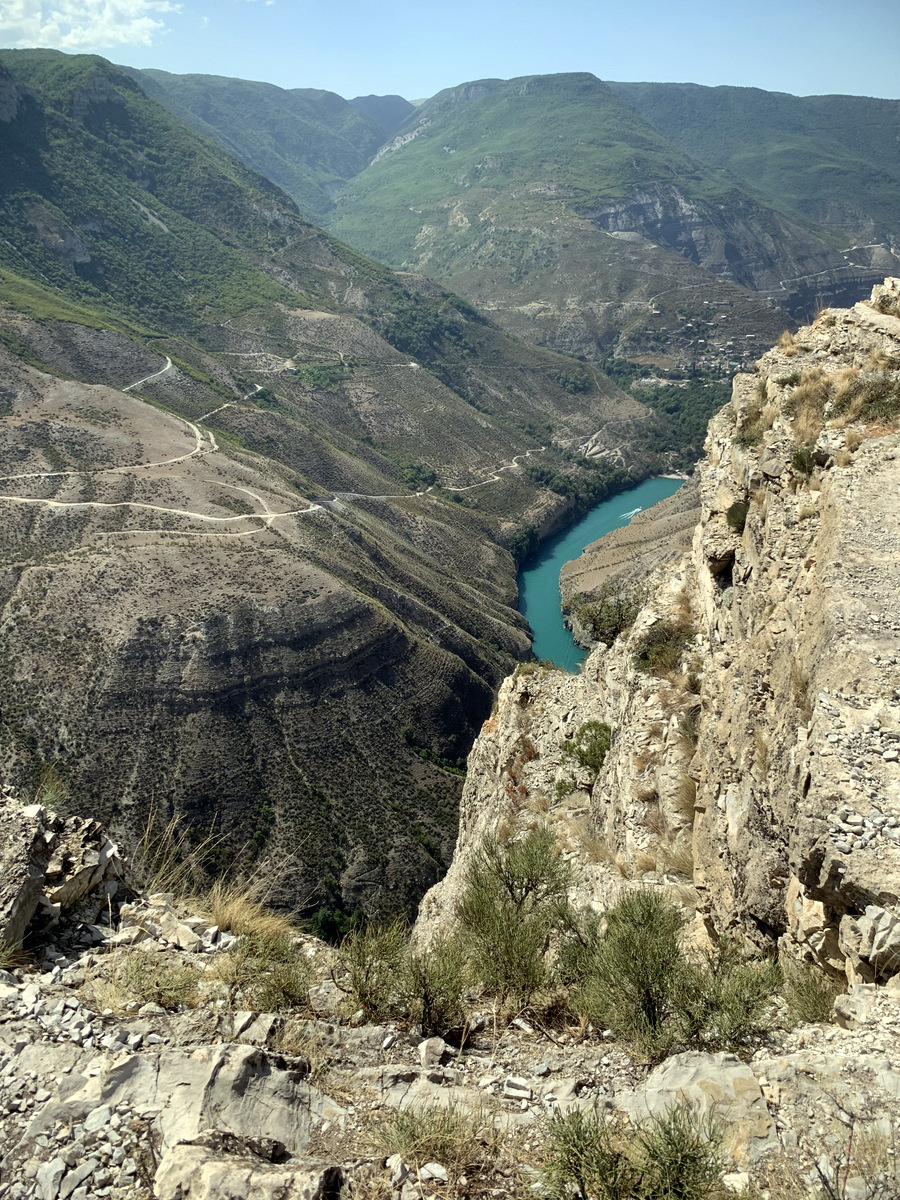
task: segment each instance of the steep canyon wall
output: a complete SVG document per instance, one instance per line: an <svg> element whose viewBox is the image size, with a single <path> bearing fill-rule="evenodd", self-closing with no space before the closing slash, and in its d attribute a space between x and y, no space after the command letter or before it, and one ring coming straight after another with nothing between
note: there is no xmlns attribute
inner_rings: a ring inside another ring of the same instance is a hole
<svg viewBox="0 0 900 1200"><path fill-rule="evenodd" d="M599 909L624 886L663 888L691 914L696 939L737 931L761 947L775 944L856 981L890 977L900 966L900 615L896 600L900 547L900 283L889 279L867 303L829 312L761 357L755 374L736 377L732 402L713 419L697 474L701 508L689 553L674 543L645 579L648 597L634 624L609 647L596 646L577 677L540 667L508 677L470 758L458 848L450 873L422 903L420 934L448 921L472 852L488 831L505 839L546 821L579 874L578 895ZM580 729L594 719L611 726L611 749L597 777L570 752ZM654 670L639 658L653 639L672 648L672 659Z"/></svg>

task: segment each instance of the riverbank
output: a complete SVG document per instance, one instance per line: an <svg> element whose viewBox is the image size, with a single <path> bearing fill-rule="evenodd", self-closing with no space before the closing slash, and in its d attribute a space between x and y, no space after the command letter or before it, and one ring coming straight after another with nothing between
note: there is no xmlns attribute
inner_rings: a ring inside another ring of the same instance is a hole
<svg viewBox="0 0 900 1200"><path fill-rule="evenodd" d="M673 495L682 487L683 479L660 476L618 493L601 502L567 529L545 541L519 574L519 610L528 620L533 632L533 652L540 659L551 659L556 666L574 673L587 652L577 645L570 630L565 625L561 608L560 573L564 566L605 535L627 524L635 507L646 510ZM642 511L635 519L647 516Z"/></svg>
<svg viewBox="0 0 900 1200"><path fill-rule="evenodd" d="M560 591L564 604L578 593L594 593L611 576L644 576L670 554L689 551L694 528L700 516L699 493L696 479L689 479L670 496L638 514L628 523L585 546L580 554L562 566L560 578Z"/></svg>

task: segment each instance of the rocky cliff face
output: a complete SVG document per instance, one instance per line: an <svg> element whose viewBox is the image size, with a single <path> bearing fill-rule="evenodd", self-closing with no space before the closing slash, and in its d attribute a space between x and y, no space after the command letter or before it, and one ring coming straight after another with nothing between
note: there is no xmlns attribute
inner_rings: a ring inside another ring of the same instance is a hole
<svg viewBox="0 0 900 1200"><path fill-rule="evenodd" d="M578 677L541 669L507 679L470 759L458 849L449 875L423 902L419 934L452 919L453 902L472 850L489 829L507 838L539 821L549 821L580 874L579 894L599 908L623 885L661 887L695 915L695 937L734 932L846 974L850 984L887 979L900 969L900 624L895 600L900 548L900 325L897 281L890 280L852 310L828 312L763 356L755 374L736 378L733 400L710 424L705 457L698 467L701 512L689 554L674 550L646 579L649 599L629 632L592 652ZM566 748L586 721L598 719L611 725L612 747L598 776L578 766ZM677 665L655 672L642 670L637 655L653 631L674 645Z"/></svg>

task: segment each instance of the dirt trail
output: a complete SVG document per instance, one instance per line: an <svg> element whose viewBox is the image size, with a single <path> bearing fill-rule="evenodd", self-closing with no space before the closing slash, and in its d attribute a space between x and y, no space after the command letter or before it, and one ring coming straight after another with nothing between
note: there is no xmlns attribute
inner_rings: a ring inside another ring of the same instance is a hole
<svg viewBox="0 0 900 1200"><path fill-rule="evenodd" d="M348 492L335 492L333 499L309 504L303 508L279 512L273 511L263 496L249 488L216 480L208 480L216 485L244 493L260 506L261 512L222 516L137 501L61 501L52 499L0 494L0 500L58 509L75 509L94 508L103 509L126 508L146 510L219 524L247 521L261 522L255 529L233 534L203 534L193 531L164 531L189 536L248 536L270 527L279 518L321 513L339 506L341 501L366 500L401 500L426 495L434 485L424 491L377 495ZM83 476L113 475L171 466L218 452L219 447L212 429L201 429L200 424L222 410L240 402L228 401L193 421L170 413L171 418L182 422L194 433L195 447L185 454L162 460L124 465L87 471L70 470L22 473L0 477L0 482ZM546 446L520 453L483 480L461 487L448 486L449 490L465 492L499 481L502 472L513 470L519 461L544 452ZM173 367L171 359L166 355L166 367L121 389L125 393L162 375ZM159 530L123 530L116 533L159 533ZM263 389L257 384L254 391L241 398L245 400Z"/></svg>

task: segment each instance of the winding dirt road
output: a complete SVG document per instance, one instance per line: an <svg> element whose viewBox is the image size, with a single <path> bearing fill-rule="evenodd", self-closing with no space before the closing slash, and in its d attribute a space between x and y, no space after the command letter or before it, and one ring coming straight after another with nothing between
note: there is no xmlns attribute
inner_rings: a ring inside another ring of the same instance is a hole
<svg viewBox="0 0 900 1200"><path fill-rule="evenodd" d="M229 488L245 494L261 508L261 512L221 516L138 501L68 501L0 494L0 500L55 509L106 509L125 508L150 511L218 525L247 521L258 522L255 528L239 532L206 534L188 530L122 530L113 533L120 534L165 532L168 536L247 537L271 527L280 518L322 513L354 500L401 500L426 495L434 485L421 492L378 495L335 491L333 499L309 504L302 508L284 511L273 511L263 496L249 488L208 479L216 486ZM32 472L0 476L0 482L68 477L113 475L171 466L218 452L219 448L212 430L201 427L201 423L226 408L240 402L228 401L193 421L170 413L172 419L183 422L194 435L195 445L191 451L168 459L103 468L87 472L75 470ZM461 487L448 487L450 491L465 492L500 481L501 473L514 469L519 461L544 452L546 446L514 456L511 462L499 466L491 475L480 481ZM120 389L124 394L172 370L172 360L166 355L166 364L162 369ZM246 400L262 388L258 385L241 400Z"/></svg>

